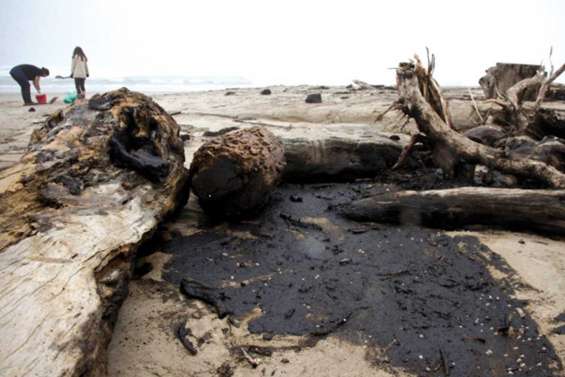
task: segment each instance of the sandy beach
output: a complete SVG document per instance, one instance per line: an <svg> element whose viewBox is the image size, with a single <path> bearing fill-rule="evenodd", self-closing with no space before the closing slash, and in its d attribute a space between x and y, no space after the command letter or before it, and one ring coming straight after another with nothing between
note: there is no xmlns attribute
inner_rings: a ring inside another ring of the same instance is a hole
<svg viewBox="0 0 565 377"><path fill-rule="evenodd" d="M151 271L131 281L128 296L120 310L113 337L108 350L108 366L111 377L158 376L253 376L257 375L280 376L416 376L415 372L386 362L386 349L352 342L341 336L330 334L310 345L305 337L277 335L268 340L247 330L247 325L257 314L252 313L235 326L226 319L220 319L211 307L198 300L190 300L181 295L175 286L163 278L165 266L172 256L156 247L136 264L151 264ZM389 88L354 91L343 87L271 86L272 95L260 95L261 88L231 89L203 92L153 94L153 99L172 115L188 138L185 142L186 167L190 166L193 154L203 142L229 128L265 127L281 138L302 138L321 140L337 137L355 140L372 140L396 134L405 143L416 128L413 120L405 124L398 112L391 112L378 122L374 119L398 97L396 91ZM565 336L554 331L561 324L555 319L565 311L565 241L522 233L483 230L450 233L454 236L468 236L478 240L511 267L505 271L489 267L492 278L501 283L512 285L514 299L525 300L528 313L539 327L539 333L550 341L562 363L565 358ZM25 151L32 131L47 116L65 107L61 100L51 105L35 106L35 113L22 106L18 95L0 95L0 171L14 165ZM163 235L190 236L203 231L199 224L204 216L193 196L180 215L161 230ZM446 92L451 101L451 110L460 128L468 125L472 110L467 89L453 89ZM185 321L196 339L203 339L197 355L191 357L171 329L172 322ZM243 345L270 348L270 354L257 357L259 364L256 370L245 358L233 354L234 347ZM306 104L303 99L310 93L321 93L323 101L319 104ZM243 232L229 234L244 240L254 236ZM480 98L481 92L474 88L474 95Z"/></svg>
<svg viewBox="0 0 565 377"><path fill-rule="evenodd" d="M263 125L279 136L317 138L340 137L363 138L382 132L392 132L401 131L407 134L415 132L415 125L413 121L405 124L402 116L398 113L389 113L381 121L374 123L375 118L389 106L397 97L396 91L384 88L371 91L350 91L345 87L299 86L290 87L276 86L271 88L273 95L260 95L261 88L230 89L213 91L177 93L149 93L167 112L172 113L184 132L193 134L196 141L189 145L187 151L194 150L204 132L214 132L229 127L237 127L242 128ZM62 96L53 94L59 97L56 103L48 105L34 106L35 112L29 112L27 107L21 106L20 94L0 94L0 108L2 112L0 119L0 168L4 168L14 163L25 149L34 126L38 124L48 115L66 106L62 101ZM468 114L473 111L468 101L469 97L467 89L455 89L447 90L453 93L451 104L452 113L461 122L457 123L463 128L469 125ZM322 92L323 103L314 105L303 103L307 94ZM187 153L187 167L190 163L191 153ZM480 89L473 89L476 95L481 95Z"/></svg>

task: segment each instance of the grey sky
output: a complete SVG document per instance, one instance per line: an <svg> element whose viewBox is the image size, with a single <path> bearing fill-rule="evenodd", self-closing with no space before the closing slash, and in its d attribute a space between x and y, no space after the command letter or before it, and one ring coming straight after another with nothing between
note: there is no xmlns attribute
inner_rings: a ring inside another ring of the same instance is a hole
<svg viewBox="0 0 565 377"><path fill-rule="evenodd" d="M107 1L97 0L1 0L0 25L0 69L25 62L49 67L56 74L68 74L71 53L75 45L81 45L88 55L93 76L156 75L239 75L260 83L346 83L355 78L377 83L391 83L394 76L388 68L412 56L414 52L424 54L427 45L437 54L437 79L444 85L474 85L484 69L498 61L537 63L547 58L550 45L554 46L554 65L565 63L565 1L555 0L525 1L468 0L464 1L405 0L401 1L261 0L152 1L118 0Z"/></svg>

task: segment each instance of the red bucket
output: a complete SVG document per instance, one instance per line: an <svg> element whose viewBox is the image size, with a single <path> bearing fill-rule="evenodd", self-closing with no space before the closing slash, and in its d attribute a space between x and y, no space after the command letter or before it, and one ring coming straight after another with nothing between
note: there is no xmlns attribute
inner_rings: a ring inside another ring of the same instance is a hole
<svg viewBox="0 0 565 377"><path fill-rule="evenodd" d="M38 103L39 104L47 104L47 95L45 94L38 94L35 96Z"/></svg>

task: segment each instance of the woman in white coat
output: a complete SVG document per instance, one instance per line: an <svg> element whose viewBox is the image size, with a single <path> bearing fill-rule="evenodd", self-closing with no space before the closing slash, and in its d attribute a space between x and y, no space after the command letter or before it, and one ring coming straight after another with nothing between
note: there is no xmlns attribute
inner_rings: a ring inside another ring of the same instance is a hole
<svg viewBox="0 0 565 377"><path fill-rule="evenodd" d="M82 48L77 46L74 50L72 59L71 78L74 78L76 88L77 92L78 98L85 98L85 81L89 74L87 62L87 58L82 49Z"/></svg>

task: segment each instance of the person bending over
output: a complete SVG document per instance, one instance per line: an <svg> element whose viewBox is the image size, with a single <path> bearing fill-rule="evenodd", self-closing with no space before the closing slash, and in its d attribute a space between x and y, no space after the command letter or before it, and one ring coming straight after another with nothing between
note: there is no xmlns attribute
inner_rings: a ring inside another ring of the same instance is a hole
<svg viewBox="0 0 565 377"><path fill-rule="evenodd" d="M73 53L72 60L71 77L74 78L78 98L85 98L85 81L89 74L87 62L87 58L81 47L75 47Z"/></svg>
<svg viewBox="0 0 565 377"><path fill-rule="evenodd" d="M29 81L32 81L35 88L38 94L42 93L41 92L40 85L40 81L41 77L45 77L49 76L49 71L46 67L40 68L33 65L27 64L22 64L12 68L10 71L10 74L14 80L18 83L21 89L22 98L24 102L24 105L33 105L34 103L31 98L30 87Z"/></svg>

